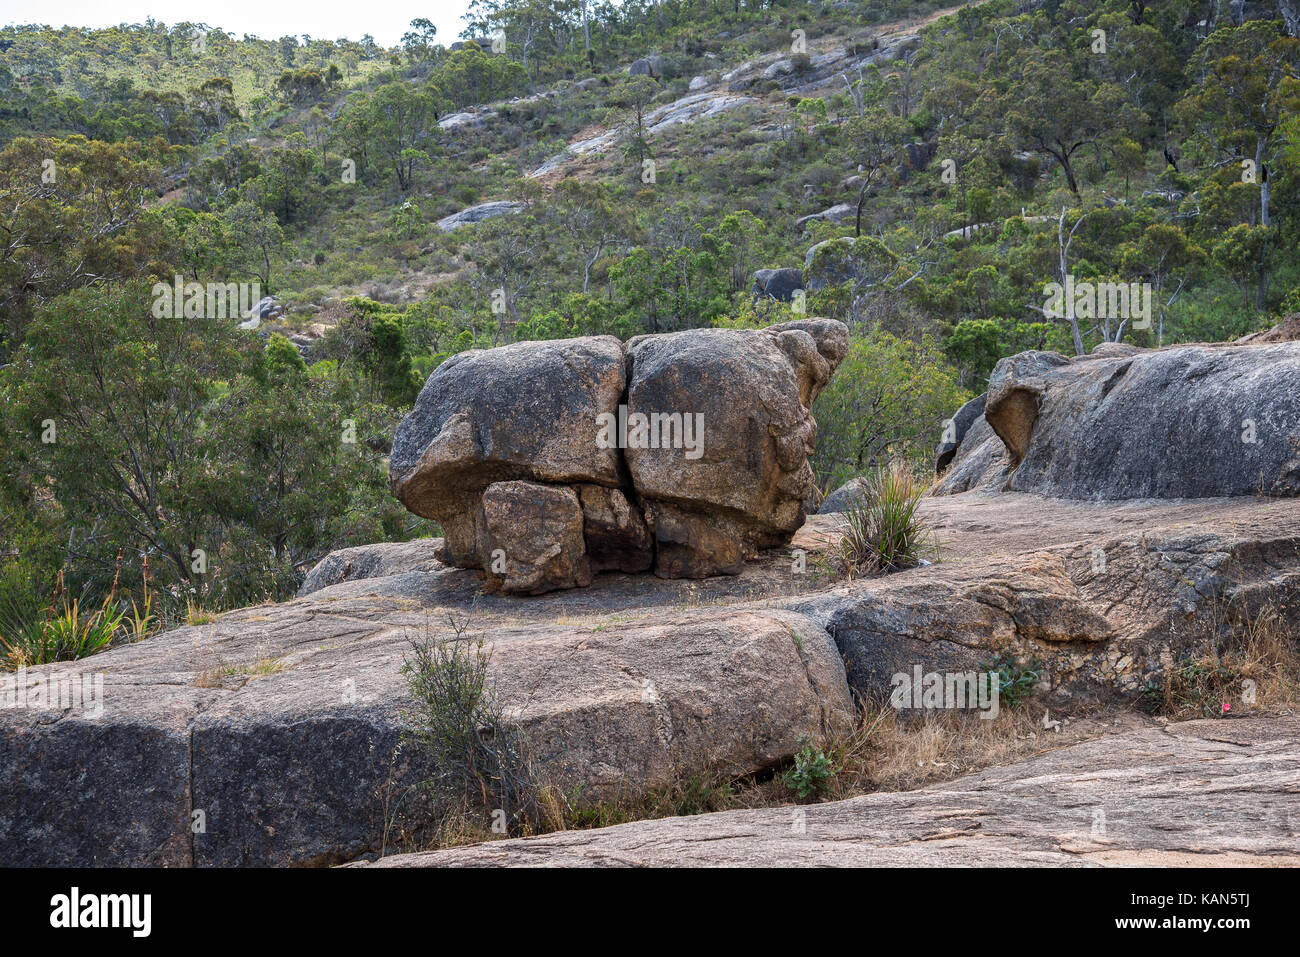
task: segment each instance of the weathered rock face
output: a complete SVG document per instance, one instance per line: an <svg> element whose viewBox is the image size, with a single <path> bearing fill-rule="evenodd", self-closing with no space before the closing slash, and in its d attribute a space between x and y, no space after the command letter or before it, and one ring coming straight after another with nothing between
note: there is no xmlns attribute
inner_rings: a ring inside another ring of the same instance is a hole
<svg viewBox="0 0 1300 957"><path fill-rule="evenodd" d="M304 597L329 586L349 581L385 577L403 572L429 572L441 567L435 556L429 538L406 542L392 542L352 547L332 552L318 563L306 576L298 592L298 597Z"/></svg>
<svg viewBox="0 0 1300 957"><path fill-rule="evenodd" d="M626 459L633 484L643 501L658 543L656 570L666 577L701 577L720 572L733 573L759 549L784 544L804 521L803 505L814 479L808 460L815 444L816 426L808 409L847 349L847 330L841 324L815 320L773 327L761 334L738 330L698 330L632 339L627 346L631 370L627 406L630 414L641 412L652 422L681 409L709 430L697 449L627 448Z"/></svg>
<svg viewBox="0 0 1300 957"><path fill-rule="evenodd" d="M940 446L940 467L949 466L936 493L999 488L1076 499L1189 498L1258 494L1296 496L1300 489L1300 343L1282 342L1262 345L1174 347L1155 351L1111 348L1073 359L1054 353L1028 352L999 361L991 377L982 415L969 425L955 449Z"/></svg>
<svg viewBox="0 0 1300 957"><path fill-rule="evenodd" d="M628 71L629 76L644 75L658 79L662 76L664 61L662 56L655 54L648 57L638 59L629 64Z"/></svg>
<svg viewBox="0 0 1300 957"><path fill-rule="evenodd" d="M866 495L865 484L862 478L855 478L841 486L826 497L819 507L817 514L828 514L845 512L855 505L864 501Z"/></svg>
<svg viewBox="0 0 1300 957"><path fill-rule="evenodd" d="M483 513L479 528L485 539L483 550L488 551L490 567L504 591L535 594L555 589L591 584L591 570L584 543L584 514L577 494L572 488L514 481L494 483L485 490L481 500Z"/></svg>
<svg viewBox="0 0 1300 957"><path fill-rule="evenodd" d="M951 461L971 426L983 415L987 396L982 395L965 403L945 426L945 432L938 447L936 467L941 473Z"/></svg>
<svg viewBox="0 0 1300 957"><path fill-rule="evenodd" d="M1100 504L1017 494L928 497L921 506L941 537L943 562L875 579L831 583L793 571L788 553L767 550L735 576L707 582L605 576L588 588L553 592L527 601L484 591L475 573L437 563L438 540L371 546L330 564L338 582L291 602L244 609L76 662L30 669L21 678L26 704L0 708L0 865L203 866L332 863L404 848L392 834L415 835L429 808L409 799L426 768L415 748L397 750L410 702L401 666L413 639L453 637L448 612L488 643L490 680L541 773L595 802L705 774L772 770L796 753L801 736L823 741L850 719L850 694L888 695L891 673L967 671L1002 653L1043 662L1044 686L1034 701L1068 717L1074 707L1132 696L1186 653L1217 647L1193 642L1272 604L1289 633L1300 627L1300 500L1236 499ZM55 678L102 676L101 710L32 703L31 694ZM823 555L838 542L835 516L815 516L795 536L792 546ZM614 497L590 507L582 486L583 520L624 528ZM192 811L205 811L206 831L191 831ZM0 702L15 679L1 676ZM1215 722L1235 732L1246 722Z"/></svg>
<svg viewBox="0 0 1300 957"><path fill-rule="evenodd" d="M1300 340L1300 313L1292 313L1270 329L1249 334L1237 340L1235 344L1263 344L1294 341Z"/></svg>
<svg viewBox="0 0 1300 957"><path fill-rule="evenodd" d="M493 551L503 547L484 526L483 492L494 483L521 480L551 484L583 482L618 487L620 459L617 448L602 448L596 441L596 421L601 414L615 414L626 385L622 344L612 336L522 343L491 350L465 352L444 362L428 380L411 414L398 426L389 465L394 493L413 513L440 521L446 534L444 561L466 567L490 567Z"/></svg>
<svg viewBox="0 0 1300 957"><path fill-rule="evenodd" d="M524 209L524 204L510 201L492 201L472 206L439 220L436 225L444 233L453 231L463 226L477 223L497 216L517 213Z"/></svg>
<svg viewBox="0 0 1300 957"><path fill-rule="evenodd" d="M664 578L734 574L759 549L784 544L804 521L804 504L814 484L809 460L817 432L809 408L848 350L848 329L840 322L812 318L756 330L707 329L632 338L625 346L610 337L519 344L457 356L437 368L396 434L390 465L394 492L412 512L440 521L447 536L442 558L451 564L482 569L507 593L531 593L588 584L596 571L653 569Z"/></svg>

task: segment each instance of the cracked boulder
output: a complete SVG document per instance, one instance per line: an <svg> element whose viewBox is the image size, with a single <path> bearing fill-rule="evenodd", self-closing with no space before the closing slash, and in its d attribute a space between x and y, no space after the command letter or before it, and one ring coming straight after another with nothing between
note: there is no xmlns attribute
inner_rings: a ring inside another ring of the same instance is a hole
<svg viewBox="0 0 1300 957"><path fill-rule="evenodd" d="M439 521L446 534L441 559L456 566L481 569L506 593L529 593L585 585L600 571L638 572L649 568L667 578L736 574L760 549L784 545L802 524L815 481L809 462L817 431L809 409L848 351L848 328L836 321L812 318L756 330L705 329L632 338L625 346L611 336L521 344L457 355L436 369L397 432L389 465L394 493L412 512Z"/></svg>
<svg viewBox="0 0 1300 957"><path fill-rule="evenodd" d="M994 369L981 415L966 428L954 449L949 442L939 447L940 495L972 489L1022 491L1063 498L1103 500L1196 498L1245 495L1296 496L1300 489L1300 341L1256 345L1178 346L1152 351L1112 345L1073 359L1054 353L1028 352L1001 360Z"/></svg>
<svg viewBox="0 0 1300 957"><path fill-rule="evenodd" d="M495 483L520 480L553 485L584 482L618 488L620 459L617 448L603 448L596 442L598 416L616 413L626 385L622 344L609 336L554 341L517 343L491 350L473 350L448 359L429 377L412 411L397 428L390 462L393 493L414 513L440 522L445 534L443 561L464 567L487 568L492 561L481 496Z"/></svg>

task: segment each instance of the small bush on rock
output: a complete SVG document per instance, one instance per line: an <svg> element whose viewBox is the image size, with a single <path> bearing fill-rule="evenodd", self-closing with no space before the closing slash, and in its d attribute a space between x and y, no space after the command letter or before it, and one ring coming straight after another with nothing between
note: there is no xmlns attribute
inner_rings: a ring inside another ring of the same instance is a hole
<svg viewBox="0 0 1300 957"><path fill-rule="evenodd" d="M981 666L981 671L997 672L999 677L998 692L998 699L1000 706L1010 708L1016 707L1032 696L1034 689L1042 679L1043 670L1041 662L1036 659L1025 662L1020 662L1010 655L1000 655L988 664Z"/></svg>
<svg viewBox="0 0 1300 957"><path fill-rule="evenodd" d="M407 716L410 724L405 737L428 758L431 770L424 784L445 826L458 815L504 825L507 833L534 832L539 815L537 792L528 769L519 737L507 724L486 674L490 657L481 638L465 635L466 623L453 621L454 636L412 641L412 650L403 667L416 705ZM493 826L494 833L501 833L500 826Z"/></svg>

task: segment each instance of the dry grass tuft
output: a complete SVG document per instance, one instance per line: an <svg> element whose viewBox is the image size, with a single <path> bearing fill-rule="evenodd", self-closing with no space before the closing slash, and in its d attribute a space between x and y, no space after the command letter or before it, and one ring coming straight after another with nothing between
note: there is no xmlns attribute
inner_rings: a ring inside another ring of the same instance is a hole
<svg viewBox="0 0 1300 957"><path fill-rule="evenodd" d="M1300 645L1288 628L1284 607L1269 602L1253 612L1235 613L1231 608L1218 612L1212 628L1227 636L1214 651L1184 662L1166 672L1160 680L1148 685L1143 694L1147 710L1174 719L1190 719L1261 710L1282 710L1295 708L1300 701Z"/></svg>

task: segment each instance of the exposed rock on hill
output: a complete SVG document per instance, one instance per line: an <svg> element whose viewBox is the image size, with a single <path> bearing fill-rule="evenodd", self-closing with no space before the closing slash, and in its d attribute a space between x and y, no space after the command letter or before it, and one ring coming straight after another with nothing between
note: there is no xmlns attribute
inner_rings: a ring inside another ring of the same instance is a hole
<svg viewBox="0 0 1300 957"><path fill-rule="evenodd" d="M790 267L776 269L761 269L753 272L754 291L757 295L787 302L792 300L795 292L803 288L803 275L801 269Z"/></svg>
<svg viewBox="0 0 1300 957"><path fill-rule="evenodd" d="M524 208L524 204L510 201L493 201L472 206L439 220L436 225L443 232L450 232L463 226L476 223L497 216L510 214L519 212Z"/></svg>
<svg viewBox="0 0 1300 957"><path fill-rule="evenodd" d="M612 337L522 343L455 356L434 371L396 437L390 463L395 494L415 513L440 521L446 533L444 561L483 570L506 592L531 593L588 584L594 570L654 568L663 578L734 574L757 550L785 543L804 521L803 504L814 481L808 461L817 431L809 409L847 351L848 329L840 322L812 319L756 330L700 330L633 338L625 347Z"/></svg>
<svg viewBox="0 0 1300 957"><path fill-rule="evenodd" d="M969 427L956 450L941 448L940 457L952 461L937 490L938 494L998 488L1079 499L1186 498L1263 493L1280 497L1300 493L1300 343L1285 342L1262 345L1226 346L1182 346L1150 351L1115 348L1072 359L1055 353L1027 352L999 361L992 374L982 416Z"/></svg>
<svg viewBox="0 0 1300 957"><path fill-rule="evenodd" d="M940 866L1300 866L1300 722L1295 717L1236 721L1199 720L1089 741L917 791L877 794L801 808L745 810L639 822L588 831L575 831L420 854L395 855L370 865L386 867L597 866L611 867Z"/></svg>
<svg viewBox="0 0 1300 957"><path fill-rule="evenodd" d="M815 221L823 221L838 224L853 220L857 213L857 205L853 203L841 203L820 212L804 216L796 220L795 225L796 229L805 229L808 223Z"/></svg>

